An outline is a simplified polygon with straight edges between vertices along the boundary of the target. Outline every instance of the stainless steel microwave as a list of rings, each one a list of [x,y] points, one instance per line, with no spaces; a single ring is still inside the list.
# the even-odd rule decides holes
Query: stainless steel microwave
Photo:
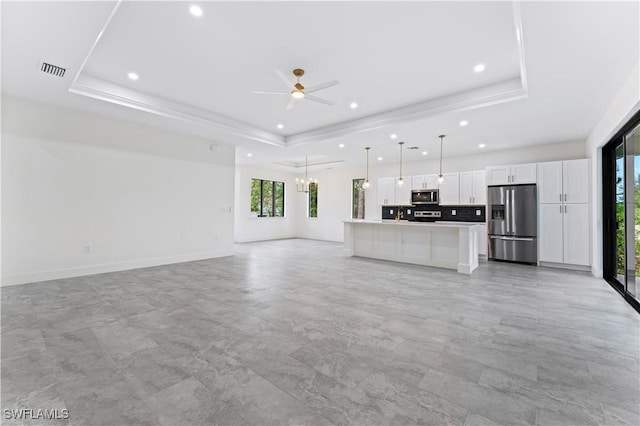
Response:
[[[411,205],[435,204],[439,204],[439,189],[427,189],[425,190],[412,190],[411,195]]]

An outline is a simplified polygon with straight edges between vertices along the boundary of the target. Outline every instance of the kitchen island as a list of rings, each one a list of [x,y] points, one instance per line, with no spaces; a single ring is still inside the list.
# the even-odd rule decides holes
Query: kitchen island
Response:
[[[344,222],[344,255],[364,257],[452,269],[460,273],[471,274],[478,266],[478,240],[483,224],[423,222],[393,221],[350,220]]]

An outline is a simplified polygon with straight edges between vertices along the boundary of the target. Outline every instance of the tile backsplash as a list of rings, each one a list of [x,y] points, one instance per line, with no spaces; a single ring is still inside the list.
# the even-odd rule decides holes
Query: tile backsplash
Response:
[[[474,222],[486,222],[486,208],[484,205],[480,206],[452,206],[425,205],[417,207],[411,206],[382,206],[382,219],[395,219],[399,208],[402,210],[402,220],[413,220],[413,213],[415,210],[440,211],[443,216],[438,220],[443,221]]]

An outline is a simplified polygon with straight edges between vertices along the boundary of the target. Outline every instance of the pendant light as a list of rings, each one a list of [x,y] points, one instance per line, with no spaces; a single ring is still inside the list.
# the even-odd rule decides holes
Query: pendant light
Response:
[[[363,181],[362,188],[363,189],[367,189],[370,187],[369,176],[369,153],[370,147],[367,147],[365,148],[366,152],[366,179],[364,183]]]
[[[444,177],[442,171],[442,156],[443,138],[446,136],[444,135],[439,135],[440,141],[440,171],[437,179],[439,184],[444,182]]]
[[[402,142],[398,142],[398,143],[400,147],[400,172],[399,177],[397,181],[398,186],[402,186],[404,183],[404,181],[402,175],[402,150],[404,142],[400,141]]]
[[[308,176],[308,160],[306,156],[305,159],[305,179],[300,179],[296,178],[296,186],[297,192],[308,193],[309,193],[309,187],[311,183],[317,184],[319,180],[313,178],[309,179]]]

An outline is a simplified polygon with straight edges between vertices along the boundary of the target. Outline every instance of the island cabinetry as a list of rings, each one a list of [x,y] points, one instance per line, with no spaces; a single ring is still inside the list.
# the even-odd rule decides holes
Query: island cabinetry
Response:
[[[473,224],[396,222],[372,221],[353,221],[344,221],[344,255],[349,256],[357,256],[437,267],[452,269],[465,274],[471,274],[478,266],[478,235],[482,230],[482,226]]]

